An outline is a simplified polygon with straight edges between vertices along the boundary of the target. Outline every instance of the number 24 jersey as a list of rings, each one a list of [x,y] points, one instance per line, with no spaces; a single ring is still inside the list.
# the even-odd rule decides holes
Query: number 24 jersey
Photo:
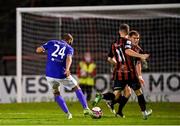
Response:
[[[73,56],[74,50],[72,47],[63,40],[51,40],[49,41],[43,45],[42,44],[42,48],[47,51],[47,55],[46,72],[46,76],[60,79],[66,78],[66,75],[64,74],[66,67],[66,57],[69,55]]]

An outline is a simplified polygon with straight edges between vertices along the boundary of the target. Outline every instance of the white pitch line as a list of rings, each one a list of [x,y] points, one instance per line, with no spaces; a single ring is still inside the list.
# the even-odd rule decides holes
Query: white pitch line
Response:
[[[45,114],[33,113],[0,113],[2,115],[3,114],[16,115],[45,115]],[[64,115],[62,114],[46,114],[48,115]]]
[[[39,114],[39,113],[0,113],[0,115],[6,114],[5,115],[63,115],[64,116],[65,114],[54,114],[52,113],[52,114],[47,113],[47,114]],[[82,114],[74,114],[74,115],[81,115],[84,116],[83,112]],[[73,113],[72,113],[73,114]]]

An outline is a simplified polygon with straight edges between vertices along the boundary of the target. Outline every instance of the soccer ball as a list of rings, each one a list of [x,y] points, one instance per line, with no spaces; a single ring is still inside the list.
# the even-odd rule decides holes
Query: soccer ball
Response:
[[[103,114],[101,108],[99,107],[93,107],[92,110],[93,114],[92,118],[96,119],[100,119]]]

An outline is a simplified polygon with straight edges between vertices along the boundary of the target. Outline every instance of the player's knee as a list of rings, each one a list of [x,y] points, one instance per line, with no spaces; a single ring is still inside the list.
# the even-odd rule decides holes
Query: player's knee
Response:
[[[132,94],[131,89],[130,87],[126,87],[124,94],[125,97],[129,98],[131,95]]]
[[[115,96],[115,100],[118,100],[121,95],[121,92],[118,90],[113,92]]]
[[[129,92],[127,92],[123,95],[127,98],[129,98],[131,95],[131,93]]]
[[[75,90],[81,89],[79,85],[77,85],[71,89],[73,90],[71,91],[77,91]]]
[[[55,97],[60,95],[60,92],[58,91],[54,91],[54,95]]]
[[[60,93],[58,87],[60,87],[56,84],[54,84],[52,88],[53,88],[53,92],[54,96],[56,96],[60,95]]]
[[[137,89],[136,91],[135,89],[135,94],[138,96],[144,93],[142,91],[141,89]]]

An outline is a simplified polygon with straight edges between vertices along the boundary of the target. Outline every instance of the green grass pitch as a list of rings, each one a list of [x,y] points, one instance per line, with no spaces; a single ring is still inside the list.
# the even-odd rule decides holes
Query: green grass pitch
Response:
[[[0,104],[0,125],[180,125],[180,103],[148,103],[147,108],[151,107],[153,109],[153,113],[148,120],[143,120],[142,117],[138,104],[139,103],[133,103],[129,102],[126,106],[124,110],[124,114],[127,115],[125,119],[113,117],[115,116],[110,112],[108,108],[104,102],[102,102],[97,106],[101,107],[102,111],[103,111],[103,115],[101,119],[93,119],[90,117],[84,117],[82,109],[79,103],[77,102],[67,103],[71,113],[73,114],[73,118],[71,120],[67,120],[64,114],[57,105],[57,104],[53,102],[48,102],[50,103],[26,103],[16,104],[18,103],[10,104]],[[90,108],[91,106],[89,102]]]

